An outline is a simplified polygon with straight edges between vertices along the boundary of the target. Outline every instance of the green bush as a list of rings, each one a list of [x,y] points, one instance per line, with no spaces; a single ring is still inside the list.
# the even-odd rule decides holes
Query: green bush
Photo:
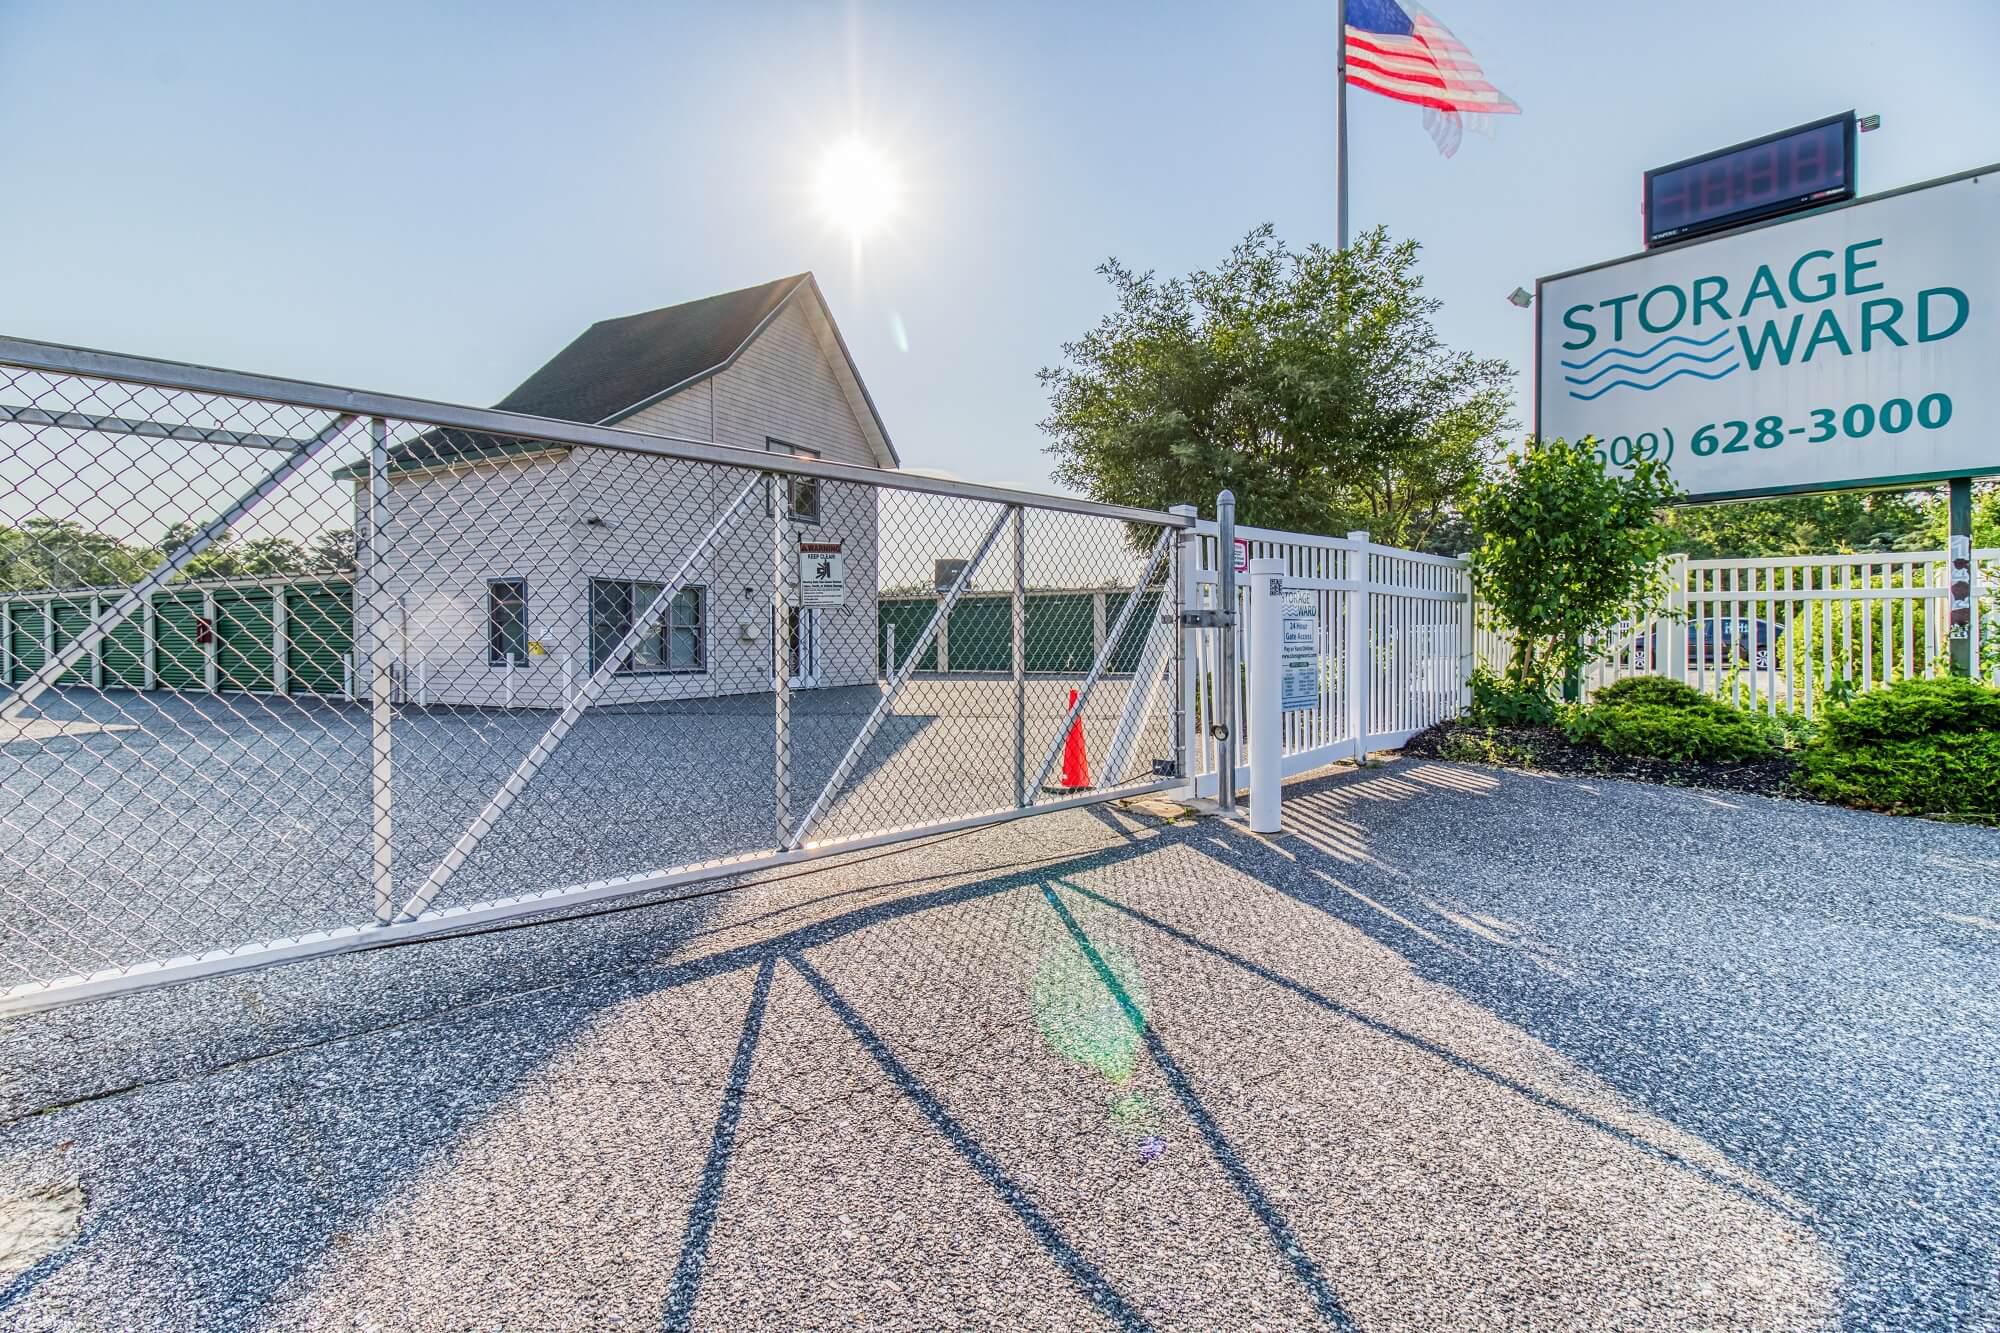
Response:
[[[1773,751],[1769,728],[1764,718],[1724,706],[1698,695],[1699,707],[1651,702],[1595,703],[1572,714],[1563,726],[1571,743],[1592,745],[1623,756],[1699,762],[1732,762],[1765,757]]]
[[[1679,710],[1697,710],[1712,709],[1719,706],[1715,699],[1685,683],[1658,676],[1641,675],[1624,678],[1598,690],[1592,696],[1592,706],[1611,706],[1648,705]]]
[[[1490,728],[1479,729],[1461,727],[1453,730],[1444,740],[1440,750],[1440,757],[1449,761],[1517,767],[1533,767],[1536,759],[1534,749]]]
[[[1477,725],[1490,727],[1547,726],[1556,722],[1557,708],[1555,701],[1545,688],[1538,684],[1518,685],[1481,668],[1474,671],[1470,682],[1472,699],[1469,720]]]
[[[1827,799],[1863,808],[2000,823],[2000,691],[1963,678],[1909,681],[1858,696],[1847,705],[1829,710],[1803,756],[1804,783],[1809,790]]]
[[[1860,693],[1844,706],[1829,710],[1822,725],[1826,742],[1841,748],[1942,734],[1959,734],[2000,731],[2000,690],[1964,678],[1950,677],[1934,679],[1911,679],[1887,688]]]

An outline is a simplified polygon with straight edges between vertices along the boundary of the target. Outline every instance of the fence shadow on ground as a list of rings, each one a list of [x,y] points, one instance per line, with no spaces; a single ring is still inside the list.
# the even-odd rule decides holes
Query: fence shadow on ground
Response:
[[[1985,832],[1700,792],[1550,780],[1499,771],[1408,761],[1308,779],[1288,787],[1284,832],[1267,838],[1232,830],[1209,847],[1220,860],[1335,918],[1405,958],[1416,971],[1534,1037],[1635,1105],[1727,1155],[1730,1173],[1685,1160],[1675,1164],[1811,1226],[1856,1270],[1883,1264],[1877,1246],[1886,1229],[1915,1247],[1896,1274],[1843,1285],[1844,1319],[1857,1326],[1913,1326],[1962,1303],[1990,1274],[1996,1250],[1973,1235],[1985,1207],[1977,1181],[2000,1175],[2000,1152],[1987,1137],[1984,1171],[1968,1171],[1923,1148],[1936,1129],[1914,1118],[1892,1133],[1882,1123],[1889,1108],[1920,1106],[1947,1036],[1912,1024],[1899,983],[1929,992],[1910,944],[1957,956],[1950,976],[1981,995],[2000,956],[2000,938],[1977,939],[1923,901],[1924,868],[1906,855],[1907,840],[1983,842],[1988,856],[2000,850]],[[1596,1119],[1591,1126],[1654,1156],[1663,1149]],[[1880,834],[1883,849],[1855,847],[1856,831]],[[2000,1063],[1983,1059],[1989,1090],[2000,1090]]]
[[[295,1021],[289,1050],[231,1052],[225,1072],[13,1123],[9,1148],[27,1152],[65,1135],[99,1154],[152,1153],[145,1192],[97,1197],[93,1233],[0,1297],[23,1316],[82,1287],[105,1292],[142,1255],[184,1319],[219,1328],[277,1312],[304,1321],[386,1302],[420,1324],[427,1310],[472,1318],[486,1301],[519,1317],[614,1313],[609,1280],[584,1263],[571,1290],[506,1291],[507,1275],[553,1238],[630,1236],[605,1259],[647,1302],[615,1313],[684,1328],[712,1304],[743,1314],[745,1273],[763,1272],[758,1297],[868,1265],[820,1253],[843,1230],[856,1182],[881,1176],[918,1195],[948,1179],[964,1184],[937,1225],[976,1235],[1121,1328],[1180,1322],[1148,1260],[1113,1246],[1092,1201],[1155,1187],[1115,1172],[1095,1194],[1071,1147],[1105,1131],[1076,1108],[1159,1096],[1136,1115],[1179,1128],[1207,1192],[1160,1203],[1176,1221],[1242,1229],[1272,1261],[1291,1319],[1352,1327],[1373,1300],[1322,1214],[1353,1205],[1319,1197],[1309,1133],[1242,1100],[1257,1057],[1226,1038],[1246,995],[1293,1017],[1296,1041],[1363,1035],[1480,1089],[1473,1103],[1515,1102],[1791,1227],[1829,1199],[1799,1172],[1696,1115],[1631,1066],[1675,1035],[1627,995],[1581,991],[1562,976],[1567,957],[1486,901],[1454,901],[1383,845],[1368,815],[1425,820],[1424,796],[1486,801],[1510,781],[1458,769],[1403,766],[1300,783],[1288,834],[1263,840],[1210,820],[1178,827],[1095,811],[1125,842],[981,875],[934,851],[927,873],[836,871],[796,896],[732,897],[421,949],[426,975],[404,978],[381,958],[337,959],[291,993],[300,1008],[322,1003],[329,980],[347,996],[340,1023],[316,1037]],[[1429,1034],[1284,962],[1288,901],[1327,915],[1652,1113],[1610,1115],[1563,1086],[1493,1065],[1477,1045]],[[1092,1041],[1132,1052],[1107,1079],[1050,1032],[1051,1021],[1090,1024]],[[1232,930],[1239,910],[1265,914],[1260,951]],[[216,1103],[226,1103],[234,1160],[217,1161]],[[1733,1162],[1685,1147],[1674,1127],[1730,1148]],[[35,1020],[87,1033],[92,1009]],[[241,998],[264,988],[242,980],[213,986]],[[896,1241],[860,1224],[858,1245]],[[1238,872],[1206,887],[1201,866]]]

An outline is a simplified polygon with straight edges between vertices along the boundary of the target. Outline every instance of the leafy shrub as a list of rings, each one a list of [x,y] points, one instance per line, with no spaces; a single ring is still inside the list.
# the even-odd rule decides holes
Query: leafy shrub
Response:
[[[1641,675],[1624,678],[1596,691],[1592,698],[1592,705],[1620,707],[1632,705],[1647,705],[1679,710],[1716,708],[1718,704],[1714,698],[1682,682],[1658,676]]]
[[[2000,824],[2000,690],[1960,678],[1909,681],[1863,694],[1826,714],[1818,734],[1803,754],[1804,783],[1816,795],[1855,806],[1904,813],[1946,816]]]
[[[1480,730],[1460,726],[1446,736],[1440,750],[1440,757],[1453,762],[1477,763],[1516,767],[1533,767],[1536,757],[1533,748],[1502,735],[1489,728]]]
[[[1820,734],[1820,722],[1797,712],[1781,711],[1769,716],[1767,724],[1774,745],[1783,750],[1793,752],[1801,751]]]
[[[1571,743],[1593,745],[1619,755],[1687,762],[1732,762],[1765,757],[1773,750],[1766,720],[1696,695],[1698,706],[1680,706],[1653,702],[1595,703],[1572,714],[1563,726]]]
[[[1469,720],[1477,725],[1510,727],[1554,724],[1557,716],[1556,702],[1541,684],[1518,685],[1481,668],[1474,672],[1470,681],[1472,698]]]
[[[1845,706],[1828,711],[1824,723],[1825,740],[1836,747],[1847,748],[1870,743],[1913,739],[1925,736],[2000,731],[2000,690],[1961,677],[1907,680],[1890,687],[1859,694]]]
[[[1610,471],[1595,439],[1574,441],[1531,439],[1506,459],[1473,494],[1465,514],[1478,537],[1469,573],[1483,607],[1514,640],[1508,674],[1517,684],[1561,683],[1565,698],[1575,699],[1581,667],[1592,657],[1591,645],[1623,620],[1641,619],[1659,605],[1665,591],[1656,564],[1667,537],[1656,512],[1679,493],[1662,460],[1635,460],[1628,471]]]

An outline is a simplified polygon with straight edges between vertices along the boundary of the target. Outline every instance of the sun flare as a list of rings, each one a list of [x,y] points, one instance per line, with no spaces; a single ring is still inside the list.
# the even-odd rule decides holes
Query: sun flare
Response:
[[[815,193],[819,210],[826,220],[858,241],[877,232],[896,214],[902,198],[902,184],[893,164],[876,148],[857,138],[846,138],[833,145],[823,157],[816,176]]]

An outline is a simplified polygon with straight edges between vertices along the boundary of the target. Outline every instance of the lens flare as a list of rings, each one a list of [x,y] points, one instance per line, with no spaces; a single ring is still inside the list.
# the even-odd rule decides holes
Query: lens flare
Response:
[[[852,136],[835,143],[823,157],[815,178],[815,195],[822,218],[857,241],[878,233],[898,212],[903,194],[902,183],[893,163],[875,147]]]

